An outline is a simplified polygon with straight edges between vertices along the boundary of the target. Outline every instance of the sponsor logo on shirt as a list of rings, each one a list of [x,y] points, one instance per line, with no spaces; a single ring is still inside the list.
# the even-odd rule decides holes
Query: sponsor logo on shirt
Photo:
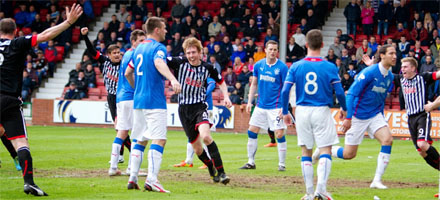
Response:
[[[274,83],[275,82],[275,78],[265,75],[260,75],[260,80],[265,81],[266,81]]]
[[[387,89],[386,91],[386,88],[381,87],[373,86],[372,91],[379,93],[386,93]]]

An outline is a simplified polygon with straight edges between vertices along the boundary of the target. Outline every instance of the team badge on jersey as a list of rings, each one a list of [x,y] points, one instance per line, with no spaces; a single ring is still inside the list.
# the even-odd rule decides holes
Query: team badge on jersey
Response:
[[[274,75],[278,75],[280,71],[280,69],[278,67],[277,69],[275,69],[274,73],[276,74]]]
[[[161,50],[160,49],[157,53],[157,56],[161,58],[164,58],[165,57],[165,53]]]

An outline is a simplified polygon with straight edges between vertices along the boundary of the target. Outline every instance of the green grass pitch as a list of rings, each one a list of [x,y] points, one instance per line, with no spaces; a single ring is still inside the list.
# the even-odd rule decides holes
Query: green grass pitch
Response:
[[[227,174],[231,177],[231,183],[226,186],[212,183],[206,170],[197,169],[202,164],[196,157],[194,168],[175,168],[171,165],[178,163],[186,157],[186,135],[180,131],[169,131],[159,178],[166,189],[170,190],[172,194],[163,194],[139,191],[128,191],[126,187],[128,176],[108,177],[107,172],[109,164],[111,145],[115,136],[115,131],[111,129],[99,128],[81,128],[32,126],[28,128],[30,147],[33,158],[35,178],[36,183],[51,196],[43,199],[195,199],[300,199],[305,193],[300,164],[300,149],[296,144],[296,136],[287,136],[288,147],[286,168],[285,172],[277,172],[278,157],[276,148],[266,148],[262,146],[269,141],[268,135],[260,135],[256,161],[257,169],[252,171],[243,171],[238,169],[247,161],[246,145],[248,136],[244,134],[220,133],[213,133],[214,138],[219,147]],[[388,199],[436,199],[432,196],[439,191],[439,173],[426,164],[414,149],[411,141],[394,140],[390,163],[383,178],[384,182],[391,189],[383,190],[368,189],[375,172],[377,155],[380,150],[380,144],[375,140],[365,138],[359,149],[358,155],[354,160],[346,161],[334,158],[328,188],[334,199],[372,199],[376,196],[383,200]],[[2,147],[0,151],[0,158],[2,162],[0,170],[0,199],[28,199],[33,198],[23,193],[23,181],[20,172],[16,171],[8,152]],[[141,170],[146,171],[148,162],[145,155]],[[127,162],[119,165],[122,170],[126,168]],[[139,177],[140,186],[146,177]],[[128,151],[126,151],[124,160],[128,161]],[[438,141],[435,145],[439,149]],[[340,138],[341,145],[344,140]]]

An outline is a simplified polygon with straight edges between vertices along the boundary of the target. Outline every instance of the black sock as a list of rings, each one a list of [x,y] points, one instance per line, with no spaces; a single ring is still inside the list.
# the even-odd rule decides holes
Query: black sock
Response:
[[[10,154],[10,155],[14,160],[16,156],[17,158],[17,153],[10,140],[7,139],[6,136],[3,135],[1,138],[2,141],[4,145],[7,149]]]
[[[427,163],[434,168],[438,170],[440,170],[439,163],[439,158],[440,158],[439,154],[436,149],[432,146],[430,146],[426,152],[427,154],[428,155],[424,158]]]
[[[130,153],[131,151],[131,140],[129,134],[124,141],[124,143],[123,143],[125,147],[129,150]]]
[[[270,136],[271,142],[272,143],[276,143],[274,133],[274,131],[271,131],[269,128],[268,130],[268,135]]]
[[[224,169],[222,164],[222,160],[217,146],[215,142],[213,141],[211,144],[207,145],[208,150],[213,161],[213,163],[219,173],[224,173]]]
[[[210,159],[209,158],[206,153],[204,149],[201,155],[198,155],[198,158],[208,167],[210,175],[213,176],[215,176],[215,171],[212,160]]]
[[[123,145],[120,149],[120,156],[123,156],[124,152],[124,150]]]
[[[31,185],[34,185],[33,174],[33,170],[32,159],[29,148],[27,147],[21,147],[21,148],[17,150],[18,157],[19,159],[20,165],[22,169],[23,174],[24,182]]]

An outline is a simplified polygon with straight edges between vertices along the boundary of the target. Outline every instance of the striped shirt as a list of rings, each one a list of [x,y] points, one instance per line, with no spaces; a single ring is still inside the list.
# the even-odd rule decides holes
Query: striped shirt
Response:
[[[418,114],[424,112],[424,105],[427,103],[428,97],[427,87],[436,80],[436,73],[428,72],[423,72],[425,73],[418,74],[411,79],[406,79],[400,74],[395,77],[400,82],[403,93],[407,115],[410,116]]]
[[[186,57],[167,57],[167,63],[170,68],[174,70],[174,73],[182,87],[181,92],[178,96],[178,100],[180,105],[184,105],[202,103],[206,103],[206,93],[207,81],[208,77],[213,78],[217,83],[222,84],[223,80],[221,76],[215,68],[210,64],[203,61],[201,63],[199,66],[192,66],[189,62]]]

